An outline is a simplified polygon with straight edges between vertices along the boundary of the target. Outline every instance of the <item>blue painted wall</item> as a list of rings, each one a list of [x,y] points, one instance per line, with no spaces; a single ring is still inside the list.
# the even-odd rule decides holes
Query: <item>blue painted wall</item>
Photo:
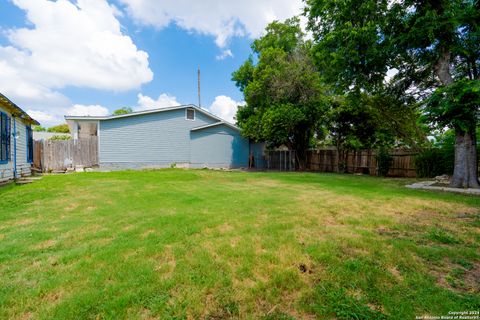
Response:
[[[0,164],[0,181],[8,180],[14,178],[14,146],[16,142],[16,155],[17,159],[16,160],[17,168],[16,168],[18,177],[22,176],[31,175],[31,164],[27,162],[27,134],[26,125],[19,117],[15,118],[16,126],[18,137],[15,143],[15,139],[13,133],[13,118],[11,113],[7,111],[5,107],[0,106],[0,111],[5,113],[9,116],[11,121],[10,152],[10,160],[8,163]]]
[[[248,141],[240,137],[240,133],[236,130],[223,125],[191,132],[191,129],[219,122],[213,118],[198,111],[195,112],[195,120],[187,120],[185,116],[185,109],[177,109],[168,111],[99,121],[99,155],[100,167],[104,169],[134,169],[150,167],[167,167],[174,163],[179,166],[202,167],[206,165],[213,167],[234,167],[247,166],[249,148]]]
[[[240,132],[224,125],[217,126],[191,132],[191,163],[192,167],[225,167],[232,168],[248,166],[249,148],[249,144],[248,140],[241,137]]]

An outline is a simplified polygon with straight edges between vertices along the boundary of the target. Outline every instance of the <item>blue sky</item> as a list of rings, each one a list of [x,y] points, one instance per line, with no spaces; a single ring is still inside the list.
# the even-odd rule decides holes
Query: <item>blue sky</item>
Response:
[[[120,107],[128,106],[138,110],[190,103],[197,104],[197,66],[202,70],[202,107],[232,122],[237,105],[242,103],[243,96],[231,80],[231,75],[249,56],[252,39],[259,36],[267,24],[274,20],[283,20],[300,12],[301,0],[246,0],[242,2],[219,0],[192,1],[188,0],[57,0],[1,0],[0,7],[2,18],[0,22],[0,91],[6,95],[46,126],[61,122],[64,114],[85,115],[105,115]]]

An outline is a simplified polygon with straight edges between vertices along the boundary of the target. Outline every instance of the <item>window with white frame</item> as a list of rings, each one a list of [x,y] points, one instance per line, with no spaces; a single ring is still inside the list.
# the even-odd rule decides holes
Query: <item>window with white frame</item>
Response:
[[[186,111],[186,119],[189,120],[195,120],[195,110],[190,108],[187,108]]]

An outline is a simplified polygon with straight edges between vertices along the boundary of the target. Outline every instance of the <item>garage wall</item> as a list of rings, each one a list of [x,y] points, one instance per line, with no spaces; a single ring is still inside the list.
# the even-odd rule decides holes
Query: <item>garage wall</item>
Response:
[[[191,132],[191,159],[190,161],[191,167],[198,168],[206,167],[213,168],[239,168],[248,166],[249,148],[249,141],[241,137],[239,132],[223,124],[217,126]]]

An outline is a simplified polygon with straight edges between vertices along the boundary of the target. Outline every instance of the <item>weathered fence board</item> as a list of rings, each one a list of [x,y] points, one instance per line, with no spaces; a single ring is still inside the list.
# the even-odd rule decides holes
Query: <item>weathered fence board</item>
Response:
[[[35,141],[34,152],[34,167],[40,169],[44,172],[59,171],[64,171],[68,168],[78,166],[90,167],[98,165],[98,140],[95,136],[91,138],[87,138],[75,140],[47,140]]]
[[[336,172],[359,173],[377,175],[377,152],[374,150],[358,150],[345,152],[340,154],[336,149],[332,148],[322,149],[309,150],[307,153],[306,166],[306,171],[325,172]],[[408,150],[392,150],[388,153],[393,156],[393,161],[387,176],[398,177],[416,177],[416,173],[414,165],[414,156],[418,153]],[[295,160],[284,162],[289,153],[295,155],[294,151],[266,151],[265,156],[267,165],[266,169],[285,171],[295,170],[297,169]]]

